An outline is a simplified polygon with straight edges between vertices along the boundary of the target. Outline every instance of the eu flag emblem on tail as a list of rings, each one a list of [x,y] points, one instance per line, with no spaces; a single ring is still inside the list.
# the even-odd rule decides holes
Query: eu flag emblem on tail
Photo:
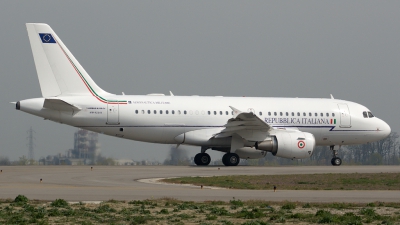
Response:
[[[56,43],[55,39],[53,37],[50,33],[39,33],[40,38],[42,41],[42,43]]]

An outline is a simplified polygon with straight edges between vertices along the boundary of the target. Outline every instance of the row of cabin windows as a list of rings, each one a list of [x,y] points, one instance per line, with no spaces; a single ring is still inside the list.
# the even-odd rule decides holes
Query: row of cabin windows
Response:
[[[228,111],[222,112],[224,111],[207,111],[208,115],[225,115],[229,115],[229,113]],[[273,112],[273,114],[270,112],[268,112],[268,116],[273,116],[271,115],[278,116],[288,116],[290,115],[289,112],[284,112],[286,113],[280,112]],[[335,113],[325,113],[326,117],[333,116],[331,117],[335,117]],[[324,115],[324,113],[314,113],[314,117],[318,117],[319,114],[322,118]],[[296,115],[295,112],[291,112],[291,116],[296,116],[294,115],[301,116],[301,113],[299,112],[298,111]],[[176,112],[179,116],[182,113],[181,110],[177,110]],[[308,115],[309,117],[313,116],[313,113],[309,112]],[[151,110],[147,110],[147,114],[151,114],[152,112]],[[153,114],[157,114],[158,111],[157,110],[153,110]],[[165,114],[169,114],[170,113],[169,110],[165,110]],[[188,111],[184,110],[183,110],[183,114],[186,115]],[[171,110],[171,114],[175,114],[175,111],[176,110]],[[141,114],[145,114],[145,110],[141,110]],[[163,110],[159,110],[159,114],[163,114]],[[305,112],[302,113],[303,116],[307,116],[307,113]],[[139,112],[139,110],[135,110],[135,113],[138,114]],[[195,114],[198,115],[199,113],[199,111],[195,111]],[[262,116],[262,112],[260,110],[259,115]],[[204,115],[204,111],[202,111],[201,114]],[[232,116],[233,115],[233,111],[231,111]],[[190,114],[192,114],[192,111],[190,111]]]
[[[303,115],[302,116],[306,117],[307,115],[306,111],[305,113],[304,111],[302,114],[299,112],[298,111],[296,115],[295,112],[291,112],[291,117],[292,116],[296,116],[295,115],[299,116]],[[289,116],[290,114],[289,112],[279,112],[279,116]],[[335,113],[325,113],[326,117],[330,117],[329,116],[335,117]],[[309,112],[308,115],[309,117],[312,117],[313,115],[313,113]],[[275,116],[278,116],[278,114],[277,112],[273,112],[274,117]],[[323,117],[324,117],[324,113],[319,113],[320,116]],[[268,116],[272,116],[272,113],[270,112],[268,112]],[[317,117],[318,117],[318,112],[317,114],[315,111],[314,116]],[[262,112],[259,112],[259,115],[262,116]]]

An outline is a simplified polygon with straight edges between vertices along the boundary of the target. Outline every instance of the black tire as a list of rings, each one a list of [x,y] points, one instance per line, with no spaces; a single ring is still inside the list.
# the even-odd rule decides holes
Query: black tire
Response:
[[[200,165],[204,165],[205,166],[210,164],[211,160],[211,158],[209,154],[205,153],[200,153],[200,156],[199,161]]]
[[[205,153],[199,153],[195,155],[194,159],[194,163],[199,166],[204,166],[209,165],[211,161],[211,156],[210,158],[209,154]]]
[[[226,159],[228,154],[230,153],[225,153],[227,154],[224,154],[222,158],[222,162],[225,166],[229,166],[229,164],[228,164]]]
[[[239,156],[235,153],[228,153],[223,156],[222,161],[225,166],[237,166],[239,164],[240,160]]]
[[[230,166],[236,166],[238,165],[240,161],[240,157],[235,153],[230,153],[227,158],[228,163],[229,161]]]
[[[341,158],[337,157],[335,158],[333,158],[332,161],[334,166],[339,166],[343,163],[342,162]]]
[[[200,161],[201,153],[197,153],[199,154],[196,154],[194,158],[194,162],[196,165],[200,165]]]

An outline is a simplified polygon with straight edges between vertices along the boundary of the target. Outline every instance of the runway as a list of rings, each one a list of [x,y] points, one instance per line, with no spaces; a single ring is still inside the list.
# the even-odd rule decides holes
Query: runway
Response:
[[[320,202],[373,202],[377,201],[386,202],[400,202],[400,191],[391,191],[387,190],[373,191],[317,190],[279,190],[274,193],[272,189],[267,191],[251,190],[216,189],[202,188],[194,186],[168,185],[156,183],[141,182],[137,180],[144,179],[191,176],[245,175],[270,174],[270,175],[283,174],[345,173],[387,173],[400,172],[400,166],[343,166],[337,167],[325,166],[311,167],[307,166],[293,167],[252,167],[248,166],[228,167],[204,167],[190,166],[186,167],[168,166],[93,166],[93,170],[88,166],[3,166],[0,175],[0,199],[14,198],[19,194],[25,195],[30,199],[48,200],[63,199],[70,201],[101,201],[113,199],[118,200],[133,200],[156,199],[165,197],[188,201],[202,201],[215,200],[228,201],[233,199],[250,200]]]

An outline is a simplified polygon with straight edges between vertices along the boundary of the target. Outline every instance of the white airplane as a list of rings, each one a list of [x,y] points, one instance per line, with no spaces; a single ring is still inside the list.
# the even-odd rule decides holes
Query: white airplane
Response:
[[[250,159],[263,158],[269,151],[275,156],[293,159],[310,158],[316,145],[331,147],[333,157],[331,161],[332,165],[339,166],[343,161],[337,156],[341,145],[363,144],[380,140],[388,136],[391,130],[388,124],[374,116],[365,106],[352,102],[330,98],[326,99],[308,98],[267,98],[245,97],[221,97],[179,96],[158,94],[140,95],[115,95],[102,90],[92,79],[67,48],[48,24],[28,23],[26,25],[41,89],[43,97],[17,101],[16,109],[53,121],[117,137],[145,142],[184,145],[201,146],[201,152],[196,155],[194,160],[197,165],[208,165],[212,159],[205,151],[209,149],[226,152],[221,160],[225,166],[236,166],[241,159]]]

